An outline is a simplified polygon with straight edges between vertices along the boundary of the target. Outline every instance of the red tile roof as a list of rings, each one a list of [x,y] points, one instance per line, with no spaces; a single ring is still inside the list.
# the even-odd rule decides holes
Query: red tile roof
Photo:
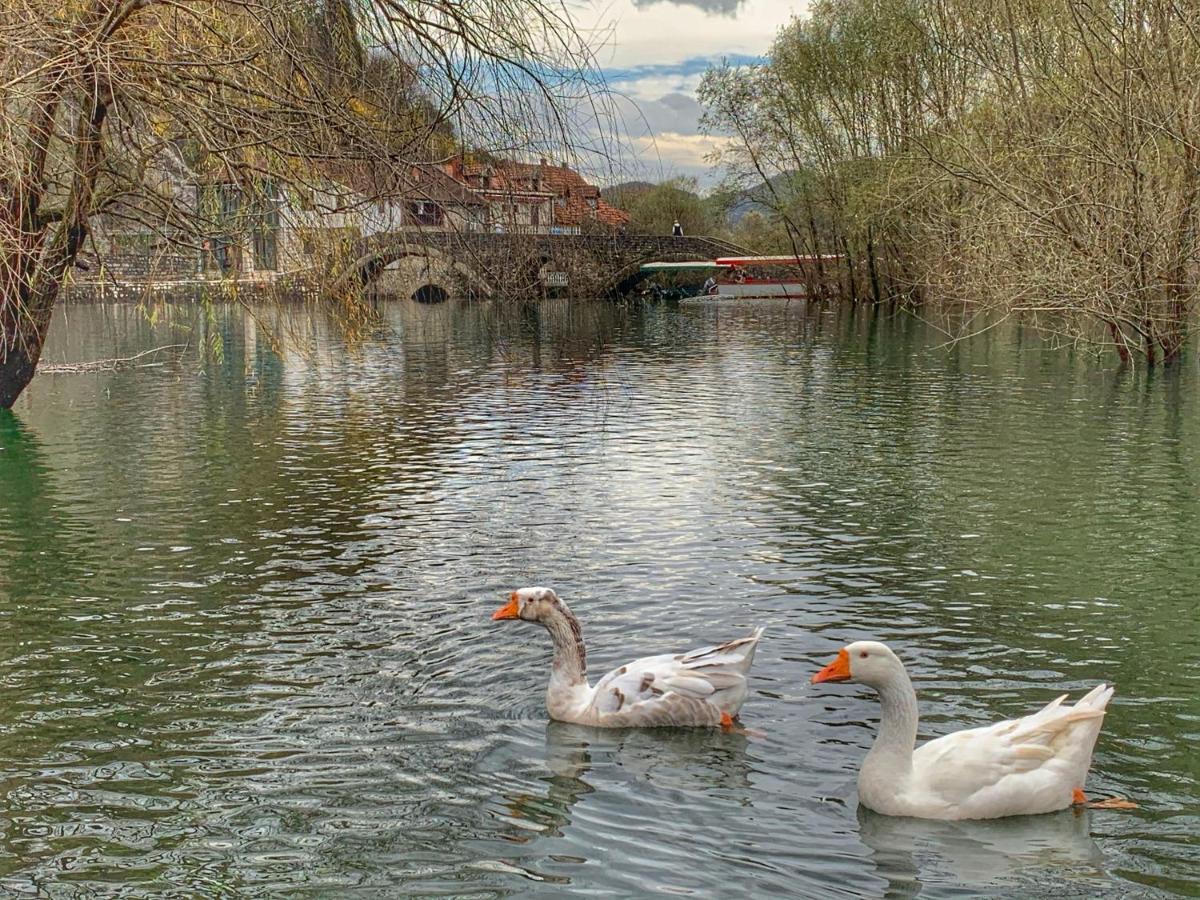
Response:
[[[554,209],[554,224],[568,227],[581,226],[588,221],[595,221],[612,228],[620,227],[628,223],[630,217],[628,213],[608,203],[601,195],[600,189],[589,183],[582,175],[566,166],[549,165],[545,162],[534,164],[504,161],[493,164],[475,163],[464,164],[456,160],[450,164],[450,171],[467,184],[476,189],[514,194],[553,194],[555,198]]]

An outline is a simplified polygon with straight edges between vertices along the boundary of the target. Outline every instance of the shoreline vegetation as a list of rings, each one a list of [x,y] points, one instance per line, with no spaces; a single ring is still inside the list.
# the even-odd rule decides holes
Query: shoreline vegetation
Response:
[[[1086,342],[1151,365],[1178,358],[1194,326],[1200,264],[1200,6],[1151,0],[1109,4],[1055,0],[980,2],[975,0],[820,0],[780,34],[763,65],[711,69],[699,90],[709,132],[730,138],[719,158],[727,193],[755,200],[744,230],[759,234],[760,252],[843,253],[836,275],[848,299],[898,300],[936,319],[944,308],[956,312],[955,333],[968,334],[1011,315],[1069,342]]]
[[[515,231],[545,229],[562,201],[544,178],[578,177],[561,160],[585,151],[611,159],[611,107],[590,45],[563,8],[545,0],[363,1],[220,0],[203,8],[161,0],[29,0],[0,23],[0,402],[9,408],[35,373],[55,306],[74,279],[121,290],[147,274],[107,270],[97,245],[124,242],[134,262],[161,254],[199,269],[188,290],[250,301],[280,292],[250,280],[213,278],[251,258],[250,271],[305,272],[295,287],[327,309],[361,321],[364,292],[344,278],[357,215],[374,215],[416,230],[504,231],[491,205],[516,210],[505,190],[541,197]],[[1194,327],[1200,260],[1200,8],[1152,0],[1115,5],[1056,0],[987,4],[972,0],[821,0],[780,32],[764,63],[711,68],[699,88],[706,131],[726,138],[714,160],[725,180],[709,198],[689,179],[632,184],[573,198],[609,215],[612,233],[663,233],[667,222],[683,221],[685,233],[721,234],[754,252],[814,255],[819,298],[899,303],[961,338],[1014,317],[1052,336],[1153,366],[1179,358]],[[285,208],[297,248],[286,252],[277,237]],[[456,259],[413,264],[454,274]]]

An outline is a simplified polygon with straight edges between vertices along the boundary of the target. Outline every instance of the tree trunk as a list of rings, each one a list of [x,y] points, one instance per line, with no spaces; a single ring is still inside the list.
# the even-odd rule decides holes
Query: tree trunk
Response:
[[[1112,320],[1107,320],[1108,325],[1112,338],[1115,347],[1122,363],[1128,365],[1131,361],[1131,355],[1123,335],[1116,322]]]
[[[845,259],[845,267],[849,297],[852,302],[857,302],[858,298],[857,283],[854,270],[854,261],[848,240],[844,236],[841,239],[842,248]]]
[[[1179,265],[1174,283],[1169,290],[1170,299],[1168,303],[1169,316],[1161,329],[1160,344],[1164,363],[1170,363],[1179,357],[1187,338],[1188,326],[1188,311],[1182,288],[1183,280],[1186,276],[1183,265]]]
[[[26,177],[18,182],[13,204],[6,212],[4,224],[19,222],[20,243],[5,261],[4,277],[0,282],[0,409],[10,409],[33,377],[45,343],[53,311],[63,281],[73,265],[89,231],[89,218],[94,212],[94,189],[104,158],[102,131],[112,99],[111,87],[88,72],[91,88],[77,115],[74,143],[74,165],[70,192],[63,210],[49,220],[42,212],[48,137],[38,142],[35,136],[49,136],[60,98],[57,89],[49,91],[50,99],[43,104],[36,127],[31,130],[31,148]]]
[[[24,348],[9,349],[6,359],[0,362],[0,410],[9,409],[14,405],[18,397],[34,376],[38,354],[32,354]]]
[[[14,305],[11,299],[0,299],[0,352],[0,409],[10,409],[33,378],[48,333],[53,303],[52,299],[38,311],[19,320],[13,312]]]
[[[868,267],[873,297],[876,304],[882,303],[882,294],[876,265],[874,239],[872,226],[867,226],[867,247]]]

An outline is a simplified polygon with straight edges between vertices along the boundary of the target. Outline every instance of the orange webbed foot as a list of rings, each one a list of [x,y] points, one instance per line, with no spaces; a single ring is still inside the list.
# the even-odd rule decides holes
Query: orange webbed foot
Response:
[[[1087,802],[1087,808],[1094,809],[1127,810],[1140,808],[1136,802],[1127,799],[1113,796],[1102,800],[1092,801]]]
[[[748,729],[741,727],[738,720],[731,716],[726,712],[722,712],[719,726],[721,730],[727,733],[743,735],[743,736],[765,738],[766,736],[765,732]]]
[[[1136,802],[1116,796],[1094,801],[1088,799],[1083,791],[1077,788],[1073,792],[1072,806],[1082,806],[1089,809],[1101,809],[1124,810],[1140,808]]]

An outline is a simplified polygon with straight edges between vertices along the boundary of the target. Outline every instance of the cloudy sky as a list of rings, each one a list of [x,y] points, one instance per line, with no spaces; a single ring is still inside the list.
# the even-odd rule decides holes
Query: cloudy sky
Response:
[[[657,181],[677,175],[699,175],[705,184],[711,183],[704,157],[712,149],[713,139],[700,134],[698,123],[701,111],[694,94],[705,69],[726,59],[735,64],[760,60],[779,29],[807,6],[804,0],[585,0],[576,19],[582,27],[593,29],[601,45],[598,60],[618,98],[617,103],[627,136],[621,156],[622,176]]]

